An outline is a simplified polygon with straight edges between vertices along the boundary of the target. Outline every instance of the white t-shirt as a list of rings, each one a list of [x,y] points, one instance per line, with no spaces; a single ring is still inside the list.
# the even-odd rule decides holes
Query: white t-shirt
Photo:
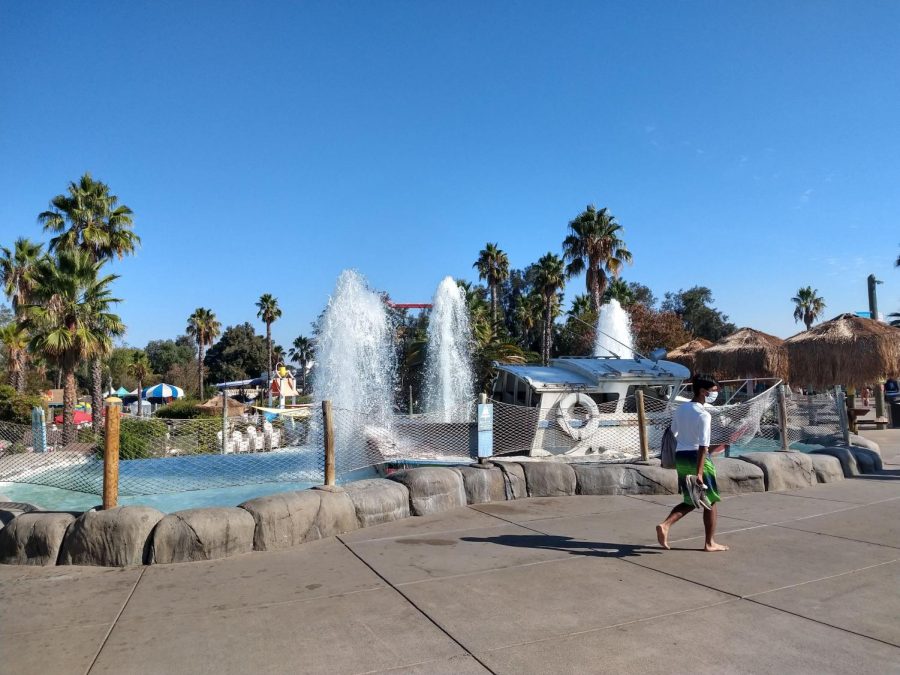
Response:
[[[677,439],[677,445],[676,452],[698,450],[700,446],[708,447],[710,443],[711,429],[711,415],[701,404],[694,402],[687,402],[677,408],[672,419],[671,428]]]

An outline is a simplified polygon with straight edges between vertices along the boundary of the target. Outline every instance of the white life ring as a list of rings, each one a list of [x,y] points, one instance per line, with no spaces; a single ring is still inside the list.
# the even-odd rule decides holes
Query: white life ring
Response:
[[[594,400],[586,393],[574,392],[563,397],[559,402],[559,407],[557,413],[557,420],[562,430],[576,441],[582,441],[594,434],[600,426],[599,413],[598,407]],[[582,426],[574,428],[571,424],[573,420],[572,411],[577,404],[589,411],[589,416]]]

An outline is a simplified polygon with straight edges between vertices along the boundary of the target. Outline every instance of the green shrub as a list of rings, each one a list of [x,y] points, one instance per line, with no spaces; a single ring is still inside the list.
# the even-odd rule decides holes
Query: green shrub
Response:
[[[157,409],[154,416],[158,418],[173,419],[194,419],[215,416],[214,411],[208,411],[197,408],[200,402],[195,399],[179,399]]]
[[[0,385],[0,421],[5,421],[27,425],[31,425],[31,415],[33,406],[44,407],[46,402],[41,395],[20,394],[10,385]]]
[[[165,422],[151,418],[142,420],[130,419],[122,419],[120,425],[120,459],[144,459],[160,455],[164,445],[167,428]]]
[[[201,418],[178,423],[173,426],[170,438],[170,445],[183,454],[204,454],[215,453],[219,452],[218,445],[217,432],[221,431],[221,421],[214,419]]]

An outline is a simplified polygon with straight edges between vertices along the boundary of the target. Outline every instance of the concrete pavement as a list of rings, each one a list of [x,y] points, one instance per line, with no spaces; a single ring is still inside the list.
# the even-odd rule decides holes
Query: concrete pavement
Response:
[[[702,553],[702,518],[693,514],[672,528],[673,551],[658,549],[653,529],[677,498],[616,496],[543,498],[485,504],[381,525],[281,552],[254,553],[217,561],[122,569],[0,566],[0,672],[7,673],[453,673],[716,672],[897,673],[900,649],[900,431],[865,432],[882,446],[886,472],[790,492],[752,494],[725,500],[720,507],[720,540],[733,548],[725,554]]]

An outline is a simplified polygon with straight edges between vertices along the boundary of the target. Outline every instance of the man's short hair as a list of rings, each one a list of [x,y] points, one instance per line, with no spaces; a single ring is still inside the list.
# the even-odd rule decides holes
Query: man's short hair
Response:
[[[718,385],[718,383],[712,375],[701,373],[693,375],[691,382],[694,393],[698,393],[700,389],[706,389],[708,390]]]

